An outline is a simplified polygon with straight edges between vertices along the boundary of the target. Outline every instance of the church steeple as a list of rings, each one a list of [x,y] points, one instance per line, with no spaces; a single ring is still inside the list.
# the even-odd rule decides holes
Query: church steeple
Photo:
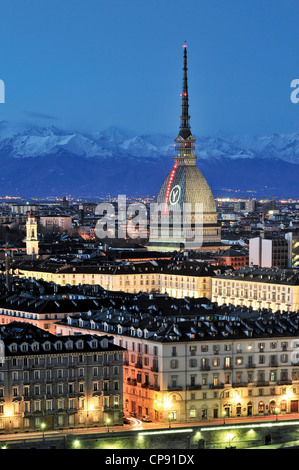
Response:
[[[190,125],[189,105],[188,82],[187,69],[188,71],[187,62],[187,47],[186,40],[183,46],[184,50],[183,63],[183,77],[182,100],[182,111],[180,119],[181,121],[180,128],[178,136],[175,140],[175,145],[176,149],[175,154],[175,160],[178,164],[179,162],[188,163],[194,163],[195,159],[195,140],[192,135]]]

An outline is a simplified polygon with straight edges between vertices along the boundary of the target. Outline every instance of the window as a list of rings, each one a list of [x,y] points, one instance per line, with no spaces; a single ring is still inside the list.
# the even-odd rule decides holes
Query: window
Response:
[[[12,378],[14,381],[18,380],[18,372],[13,372],[12,374]]]
[[[34,411],[41,411],[41,402],[39,401],[34,401]]]
[[[97,382],[93,382],[93,391],[95,392],[99,390],[99,383]]]
[[[40,379],[40,371],[38,370],[34,370],[34,377],[35,381],[36,379]]]
[[[46,403],[46,410],[50,411],[51,410],[53,409],[53,404],[52,400],[47,400]]]
[[[286,354],[282,354],[281,357],[281,362],[283,363],[287,363],[288,361],[288,355]]]
[[[265,362],[265,356],[263,355],[259,355],[259,364],[264,364]]]
[[[230,368],[231,366],[231,359],[230,357],[226,357],[224,363],[224,367],[226,368]]]

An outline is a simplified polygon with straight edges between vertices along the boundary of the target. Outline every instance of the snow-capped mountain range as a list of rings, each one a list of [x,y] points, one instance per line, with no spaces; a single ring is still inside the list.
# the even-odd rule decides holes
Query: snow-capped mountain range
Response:
[[[1,174],[0,196],[8,195],[35,196],[60,196],[68,194],[86,197],[102,196],[107,194],[154,195],[173,164],[174,140],[176,136],[156,135],[133,136],[114,127],[97,133],[84,133],[63,130],[56,127],[33,127],[14,125],[4,121],[0,125],[0,152]],[[196,146],[197,164],[210,184],[215,196],[225,194],[230,190],[262,195],[276,191],[280,196],[298,197],[297,182],[299,175],[299,132],[291,134],[256,136],[196,136]]]

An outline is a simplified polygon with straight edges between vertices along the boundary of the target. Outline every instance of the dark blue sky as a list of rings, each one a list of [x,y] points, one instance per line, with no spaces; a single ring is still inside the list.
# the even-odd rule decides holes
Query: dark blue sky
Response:
[[[158,132],[176,136],[179,125],[183,56],[182,44],[186,39],[188,46],[188,59],[191,125],[193,133],[200,135],[219,133],[246,134],[260,134],[276,132],[293,132],[299,129],[299,106],[290,102],[290,82],[299,76],[298,44],[299,40],[299,3],[295,0],[94,0],[2,0],[1,5],[0,50],[0,77],[6,84],[6,103],[0,105],[0,120],[21,121],[87,131],[99,131],[111,126],[117,126],[140,134]]]

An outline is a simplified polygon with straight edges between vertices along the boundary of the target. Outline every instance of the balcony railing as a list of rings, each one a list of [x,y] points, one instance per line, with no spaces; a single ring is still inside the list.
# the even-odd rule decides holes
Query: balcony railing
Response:
[[[189,385],[188,387],[187,385],[187,390],[201,390],[202,386],[200,385]]]
[[[281,380],[276,383],[279,385],[292,385],[292,380],[285,379],[287,380]]]
[[[220,389],[224,388],[224,384],[223,383],[220,383],[216,384],[210,384],[209,387],[211,389]]]
[[[269,381],[259,380],[257,380],[256,385],[257,386],[269,386]]]
[[[136,386],[137,384],[137,380],[135,379],[127,378],[127,381],[129,385],[131,385]]]

